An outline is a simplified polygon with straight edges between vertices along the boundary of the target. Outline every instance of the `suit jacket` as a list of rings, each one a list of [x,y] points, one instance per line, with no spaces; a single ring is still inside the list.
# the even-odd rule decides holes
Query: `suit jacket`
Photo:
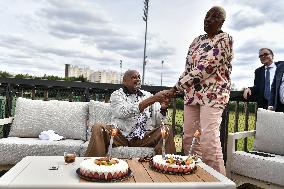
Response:
[[[251,94],[250,100],[252,98],[256,100],[259,108],[262,108],[267,109],[268,105],[268,101],[264,98],[265,78],[265,66],[263,65],[255,70],[254,85],[255,86],[251,87],[250,88],[252,92],[252,96]],[[275,62],[276,67],[278,67],[281,62]]]
[[[282,78],[284,73],[284,61],[281,61],[275,72],[275,74],[271,87],[271,93],[269,102],[269,106],[273,106],[273,110],[276,111],[280,112],[284,112],[284,104],[281,103],[280,100],[279,94],[280,86],[282,82]]]

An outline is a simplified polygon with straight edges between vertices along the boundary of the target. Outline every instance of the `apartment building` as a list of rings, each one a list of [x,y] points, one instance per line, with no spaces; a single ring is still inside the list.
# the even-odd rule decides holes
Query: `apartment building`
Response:
[[[88,67],[81,68],[77,66],[74,66],[69,64],[65,64],[65,77],[77,77],[82,76],[88,80],[88,81],[98,83],[110,83],[117,84],[121,83],[121,74],[115,71],[107,70],[102,70],[94,71],[92,70]]]

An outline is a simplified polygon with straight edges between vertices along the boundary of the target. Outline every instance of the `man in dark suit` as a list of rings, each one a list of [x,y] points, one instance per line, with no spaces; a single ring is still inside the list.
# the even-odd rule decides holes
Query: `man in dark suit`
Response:
[[[245,89],[243,95],[244,99],[253,98],[257,101],[258,107],[258,108],[262,108],[267,109],[268,107],[268,102],[270,98],[270,87],[272,83],[275,73],[276,69],[279,64],[279,62],[275,62],[273,61],[274,55],[272,50],[268,48],[261,48],[259,51],[259,57],[260,61],[263,65],[255,70],[254,86]],[[266,77],[267,74],[270,77]]]
[[[277,68],[275,74],[275,78],[274,76],[273,82],[271,86],[271,92],[268,109],[271,110],[273,110],[279,112],[284,112],[284,74],[284,61],[281,61],[281,63]]]

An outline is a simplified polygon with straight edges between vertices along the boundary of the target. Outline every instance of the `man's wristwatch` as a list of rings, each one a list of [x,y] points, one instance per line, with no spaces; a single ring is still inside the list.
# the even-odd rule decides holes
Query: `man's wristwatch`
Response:
[[[267,110],[273,110],[273,106],[268,106]]]
[[[162,109],[161,107],[160,112],[163,116],[166,116],[167,111],[167,107],[166,109]]]

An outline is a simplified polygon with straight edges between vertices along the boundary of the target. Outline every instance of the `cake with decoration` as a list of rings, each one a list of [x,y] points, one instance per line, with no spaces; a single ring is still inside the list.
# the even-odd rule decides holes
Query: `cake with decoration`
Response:
[[[163,172],[178,173],[188,174],[192,172],[196,169],[195,158],[194,156],[184,156],[168,154],[165,157],[165,159],[162,158],[162,155],[155,155],[153,158],[152,163],[152,167]]]
[[[105,181],[116,179],[118,180],[128,175],[129,169],[129,167],[126,161],[115,158],[105,157],[101,158],[97,158],[93,157],[95,158],[90,158],[82,161],[80,165],[80,175],[91,179],[95,179]]]

